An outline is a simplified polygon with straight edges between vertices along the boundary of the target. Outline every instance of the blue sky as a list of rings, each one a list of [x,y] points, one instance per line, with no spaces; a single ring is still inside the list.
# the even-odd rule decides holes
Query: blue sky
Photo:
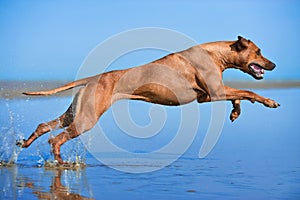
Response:
[[[279,1],[263,1],[259,0],[239,1],[235,0],[227,1],[198,1],[194,0],[182,1],[170,0],[162,1],[158,0],[144,1],[37,1],[30,0],[26,1],[11,1],[1,0],[0,8],[0,80],[74,80],[81,64],[92,49],[111,36],[130,29],[145,27],[158,27],[172,29],[187,35],[200,43],[223,40],[234,40],[239,34],[252,40],[261,48],[264,55],[277,64],[277,68],[272,72],[267,73],[265,78],[269,80],[280,79],[300,79],[299,39],[300,33],[300,1],[283,0]],[[143,55],[133,56],[125,62],[120,64],[120,68],[131,67],[163,56],[165,52],[161,52],[147,55],[148,51]],[[250,80],[251,78],[242,73],[230,72],[224,75],[231,79],[243,79]]]

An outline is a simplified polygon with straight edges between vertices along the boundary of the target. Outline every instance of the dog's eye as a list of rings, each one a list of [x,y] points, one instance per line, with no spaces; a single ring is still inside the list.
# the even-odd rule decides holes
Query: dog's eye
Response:
[[[256,51],[256,53],[259,57],[261,54],[261,50],[260,49]]]

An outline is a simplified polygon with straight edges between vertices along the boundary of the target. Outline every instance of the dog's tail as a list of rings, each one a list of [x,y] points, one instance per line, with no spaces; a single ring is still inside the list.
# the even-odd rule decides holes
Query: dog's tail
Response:
[[[91,78],[94,78],[92,77],[88,77],[90,78],[86,78],[82,79],[72,82],[69,83],[57,88],[50,90],[45,91],[31,92],[24,92],[21,94],[30,95],[50,95],[63,91],[71,89],[78,86],[82,86],[87,84]]]

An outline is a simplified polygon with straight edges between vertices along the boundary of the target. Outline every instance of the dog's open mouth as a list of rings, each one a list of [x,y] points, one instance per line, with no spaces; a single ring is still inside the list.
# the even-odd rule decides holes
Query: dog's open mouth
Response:
[[[263,79],[264,74],[265,70],[259,65],[255,63],[251,63],[250,65],[249,63],[249,68],[253,76],[257,79]]]

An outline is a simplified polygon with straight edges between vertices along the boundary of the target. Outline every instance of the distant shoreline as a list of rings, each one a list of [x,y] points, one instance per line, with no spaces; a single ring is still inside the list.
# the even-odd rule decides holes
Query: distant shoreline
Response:
[[[29,91],[36,91],[47,90],[55,88],[64,85],[70,81],[0,81],[0,99],[26,98],[30,97],[22,94],[22,92]],[[228,86],[240,89],[273,89],[296,88],[300,88],[300,80],[276,80],[274,81],[224,81],[224,84]],[[62,92],[52,96],[59,97],[63,97],[72,96],[74,90],[68,90],[70,91]],[[30,98],[35,98],[34,96]]]

